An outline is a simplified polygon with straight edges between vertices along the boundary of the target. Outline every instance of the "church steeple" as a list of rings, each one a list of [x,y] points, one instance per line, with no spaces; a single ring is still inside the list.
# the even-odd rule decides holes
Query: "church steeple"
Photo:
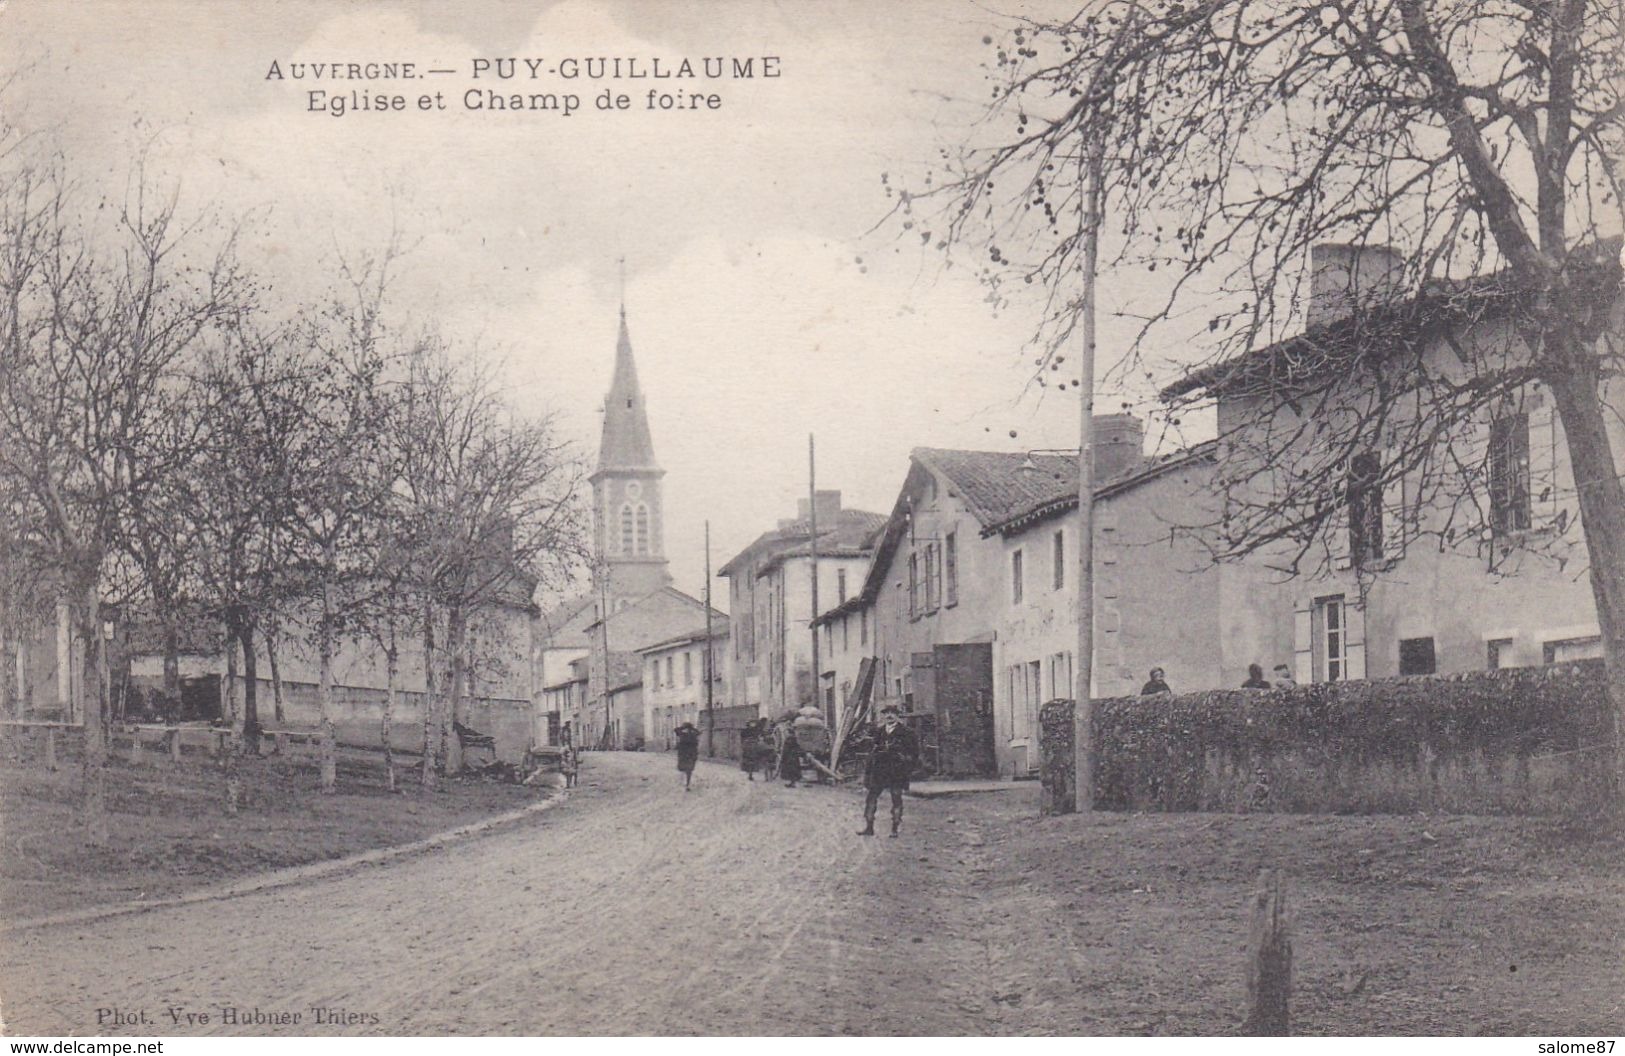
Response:
[[[615,363],[611,385],[605,401],[598,465],[599,473],[614,469],[657,469],[643,396],[640,388],[623,304],[621,310]]]
[[[590,478],[594,493],[594,528],[605,591],[612,609],[671,583],[663,542],[662,471],[656,458],[628,330],[623,294],[613,376],[603,409],[603,420],[597,468]]]

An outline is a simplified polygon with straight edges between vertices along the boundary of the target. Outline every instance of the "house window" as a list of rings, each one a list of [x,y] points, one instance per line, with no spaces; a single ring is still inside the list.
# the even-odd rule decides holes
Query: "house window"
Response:
[[[1436,670],[1435,643],[1432,637],[1415,638],[1399,640],[1399,672],[1400,676],[1433,674]]]
[[[1486,641],[1486,658],[1488,670],[1497,670],[1511,666],[1509,662],[1513,645],[1513,638],[1499,638]]]
[[[1064,651],[1052,655],[1050,659],[1050,699],[1073,699],[1074,694],[1072,662],[1072,653]]]
[[[669,656],[665,660],[665,684],[668,686],[675,686],[674,667],[674,658]]]
[[[957,541],[956,532],[950,531],[945,537],[944,561],[946,585],[945,604],[951,606],[957,604]]]
[[[1018,713],[1025,714],[1026,707],[1025,696],[1025,682],[1023,664],[1012,664],[1007,670],[1008,692],[1009,707],[1007,713],[1006,736],[1013,739],[1016,735],[1016,717]]]
[[[1529,439],[1528,416],[1524,414],[1509,414],[1494,419],[1490,425],[1489,478],[1491,529],[1499,534],[1529,529],[1531,522]]]
[[[836,578],[838,604],[843,603],[847,600],[847,571],[844,569],[837,569]]]
[[[1056,530],[1053,536],[1053,589],[1060,590],[1065,586],[1065,557],[1064,534],[1062,530]]]
[[[1026,708],[1024,716],[1025,735],[1036,739],[1038,732],[1038,714],[1042,701],[1042,661],[1034,660],[1026,664],[1026,680],[1028,685],[1026,697]]]
[[[1543,642],[1543,659],[1546,664],[1567,662],[1584,659],[1603,657],[1601,637],[1598,635]]]
[[[1019,549],[1012,554],[1011,563],[1011,596],[1012,604],[1020,604],[1023,600],[1024,587],[1023,572],[1023,551]]]
[[[842,632],[842,650],[843,654],[850,650],[849,619],[848,615],[843,615],[841,620]]]
[[[833,649],[833,627],[832,623],[826,623],[823,628],[824,634],[824,650],[826,659],[832,659],[834,654]]]
[[[692,664],[693,654],[689,652],[684,652],[684,685],[693,685],[693,673]]]
[[[1343,594],[1315,599],[1313,613],[1314,659],[1314,681],[1342,681],[1347,675],[1347,614]]]
[[[634,517],[633,507],[629,504],[621,506],[620,517],[620,550],[625,553],[633,553],[635,544]]]
[[[911,618],[917,617],[919,613],[919,593],[918,554],[910,553],[908,568],[909,592],[909,613]]]
[[[932,543],[925,547],[925,578],[926,612],[934,612],[938,609],[941,598],[941,589],[940,556],[936,544]]]
[[[1350,559],[1357,568],[1383,557],[1383,519],[1380,457],[1371,451],[1354,456],[1350,461],[1346,484]]]
[[[867,610],[860,610],[860,645],[867,645],[868,641],[868,627]]]

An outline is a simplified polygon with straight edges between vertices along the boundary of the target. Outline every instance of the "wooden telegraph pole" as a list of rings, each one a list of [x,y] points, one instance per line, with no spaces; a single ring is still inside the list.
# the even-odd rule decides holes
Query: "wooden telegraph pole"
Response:
[[[1102,219],[1102,142],[1099,133],[1091,133],[1085,162],[1088,183],[1085,222],[1083,293],[1081,326],[1083,339],[1080,373],[1080,411],[1078,477],[1079,519],[1077,571],[1078,591],[1077,612],[1078,624],[1074,718],[1074,810],[1091,811],[1093,806],[1093,747],[1092,666],[1094,640],[1093,495],[1094,487],[1093,440],[1094,382],[1096,347],[1096,274],[1099,235]]]
[[[809,534],[811,577],[811,608],[810,627],[812,635],[812,687],[816,706],[823,711],[820,653],[817,623],[819,613],[818,541],[814,437],[809,433]],[[833,732],[835,720],[832,707],[825,716],[828,727]]]
[[[703,675],[706,684],[705,705],[707,720],[707,757],[715,757],[714,676],[714,660],[712,642],[712,584],[709,521],[705,523],[705,571],[706,579],[704,595],[706,614]]]

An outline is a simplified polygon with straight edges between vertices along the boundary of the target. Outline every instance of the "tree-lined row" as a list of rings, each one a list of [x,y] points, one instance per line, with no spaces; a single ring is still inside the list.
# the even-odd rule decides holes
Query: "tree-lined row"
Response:
[[[203,619],[220,628],[228,669],[243,664],[241,706],[230,708],[242,750],[255,751],[260,727],[257,657],[276,658],[280,635],[299,634],[320,659],[322,788],[334,788],[333,658],[342,640],[369,640],[386,657],[392,707],[400,677],[400,644],[415,634],[424,644],[426,695],[422,780],[461,765],[452,725],[468,682],[466,635],[472,615],[497,598],[529,600],[538,582],[566,573],[583,547],[580,463],[545,418],[526,418],[505,404],[488,377],[458,359],[446,338],[392,317],[386,299],[397,248],[338,261],[326,296],[289,305],[243,263],[234,234],[212,223],[184,220],[175,199],[138,186],[121,206],[81,201],[50,168],[16,166],[0,188],[0,556],[9,644],[41,606],[67,600],[78,641],[103,644],[104,604],[139,613],[162,628],[165,694],[179,695],[179,648],[188,621]],[[105,839],[103,776],[110,701],[104,646],[84,649],[85,800],[90,836]]]

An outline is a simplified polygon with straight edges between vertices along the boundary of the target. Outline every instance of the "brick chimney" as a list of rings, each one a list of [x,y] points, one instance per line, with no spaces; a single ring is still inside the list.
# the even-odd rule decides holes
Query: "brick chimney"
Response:
[[[821,534],[824,529],[834,527],[841,508],[841,492],[837,490],[817,490],[815,494],[817,509],[817,517]],[[809,519],[809,501],[805,499],[798,499],[797,520],[803,522]]]
[[[1143,452],[1145,429],[1143,421],[1131,414],[1094,415],[1093,425],[1094,479],[1098,485],[1128,474],[1139,468],[1144,459]]]
[[[1307,327],[1314,328],[1348,316],[1360,308],[1368,308],[1390,299],[1401,284],[1404,261],[1399,252],[1388,246],[1367,246],[1325,243],[1313,246],[1311,252],[1311,293],[1306,318]]]

